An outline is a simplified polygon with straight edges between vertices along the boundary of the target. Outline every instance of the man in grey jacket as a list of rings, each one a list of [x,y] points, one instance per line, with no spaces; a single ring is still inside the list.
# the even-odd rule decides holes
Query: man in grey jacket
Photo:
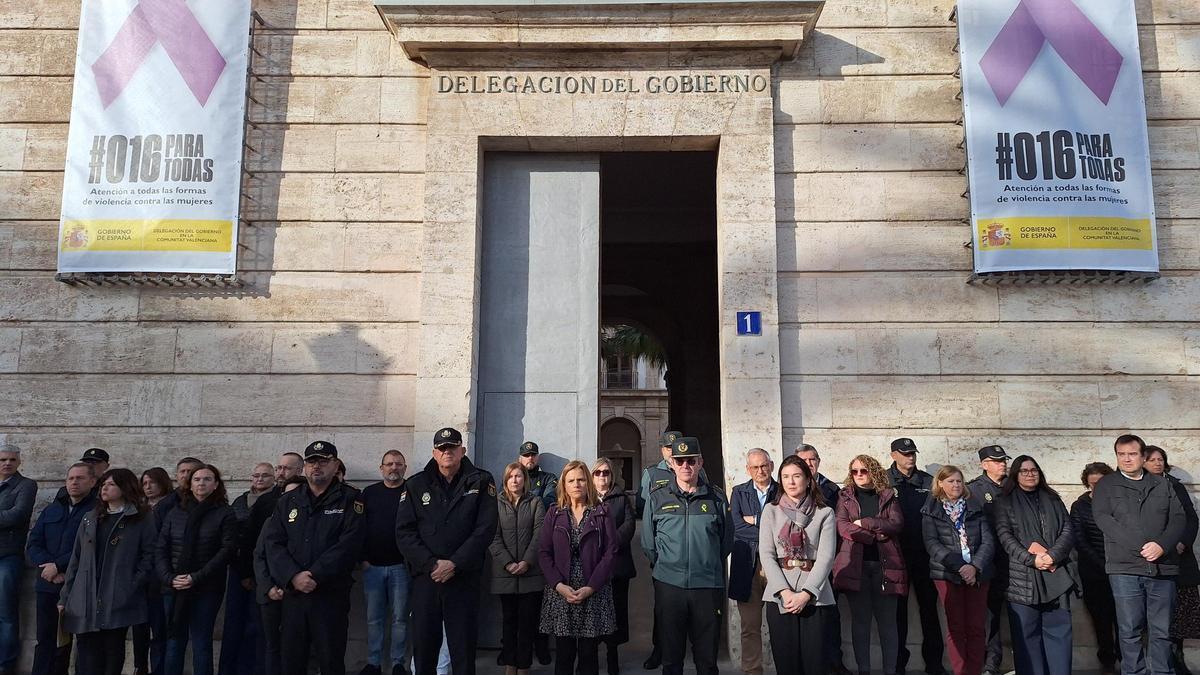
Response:
[[[19,474],[22,453],[17,446],[10,444],[0,445],[0,675],[9,675],[15,673],[19,654],[19,616],[20,606],[18,593],[25,564],[24,550],[37,490],[36,482]]]
[[[1093,511],[1096,524],[1104,536],[1106,565],[1115,601],[1123,674],[1148,673],[1141,632],[1148,629],[1150,660],[1154,672],[1169,672],[1172,654],[1169,634],[1176,592],[1175,578],[1179,569],[1176,545],[1181,541],[1185,525],[1184,509],[1166,479],[1143,470],[1146,444],[1137,435],[1127,434],[1119,437],[1114,444],[1118,471],[1101,478],[1094,491]]]

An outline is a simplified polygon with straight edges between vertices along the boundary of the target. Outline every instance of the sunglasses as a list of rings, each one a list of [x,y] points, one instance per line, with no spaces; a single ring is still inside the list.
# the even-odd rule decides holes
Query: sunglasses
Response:
[[[682,458],[673,458],[674,463],[678,466],[682,466],[686,465],[691,466],[697,463],[697,457],[684,457]]]
[[[870,475],[870,469],[861,468],[863,469],[850,469],[851,475]]]
[[[593,476],[598,477],[606,477],[611,476],[612,471],[608,470],[593,470]]]

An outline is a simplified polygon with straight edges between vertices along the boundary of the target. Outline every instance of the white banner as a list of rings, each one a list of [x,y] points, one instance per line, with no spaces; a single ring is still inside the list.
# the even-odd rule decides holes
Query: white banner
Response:
[[[1159,268],[1140,56],[1134,0],[959,0],[958,14],[975,265],[975,272],[1076,269],[1157,272]]]
[[[247,0],[83,0],[78,44],[60,226],[58,268],[60,272],[184,272],[233,274],[235,270],[250,7]]]

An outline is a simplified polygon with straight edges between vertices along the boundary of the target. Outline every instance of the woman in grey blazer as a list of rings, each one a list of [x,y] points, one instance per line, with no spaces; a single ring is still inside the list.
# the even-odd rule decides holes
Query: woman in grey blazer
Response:
[[[826,672],[824,657],[824,628],[827,614],[835,601],[829,580],[837,545],[835,514],[826,504],[807,463],[794,455],[785,458],[780,467],[778,477],[781,489],[774,501],[766,506],[760,520],[758,549],[766,583],[763,599],[770,633],[771,648],[778,672],[801,675],[816,675]]]
[[[501,491],[498,496],[498,525],[491,546],[490,592],[500,596],[502,612],[502,633],[499,665],[505,666],[506,675],[528,672],[533,660],[533,642],[539,618],[544,580],[538,561],[538,543],[545,511],[542,500],[529,492],[527,471],[515,461],[505,468]]]
[[[95,510],[83,517],[59,600],[64,631],[77,635],[77,674],[82,675],[120,675],[124,664],[126,635],[129,627],[147,622],[146,588],[152,577],[153,552],[157,531],[136,476],[127,469],[114,469],[104,473],[99,482],[99,499]]]

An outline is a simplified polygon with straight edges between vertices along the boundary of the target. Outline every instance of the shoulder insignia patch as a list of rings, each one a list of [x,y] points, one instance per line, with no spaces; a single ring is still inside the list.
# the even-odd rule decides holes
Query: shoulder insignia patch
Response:
[[[985,493],[984,496],[985,500],[989,503],[993,501],[993,495],[990,493]]]
[[[362,515],[364,512],[364,504],[360,501],[354,501],[353,508],[356,514]]]
[[[429,492],[424,492],[421,497],[422,505],[429,505],[431,502],[431,496]]]
[[[488,488],[488,492],[490,496],[495,497],[497,494],[496,489],[494,484],[489,484]]]

